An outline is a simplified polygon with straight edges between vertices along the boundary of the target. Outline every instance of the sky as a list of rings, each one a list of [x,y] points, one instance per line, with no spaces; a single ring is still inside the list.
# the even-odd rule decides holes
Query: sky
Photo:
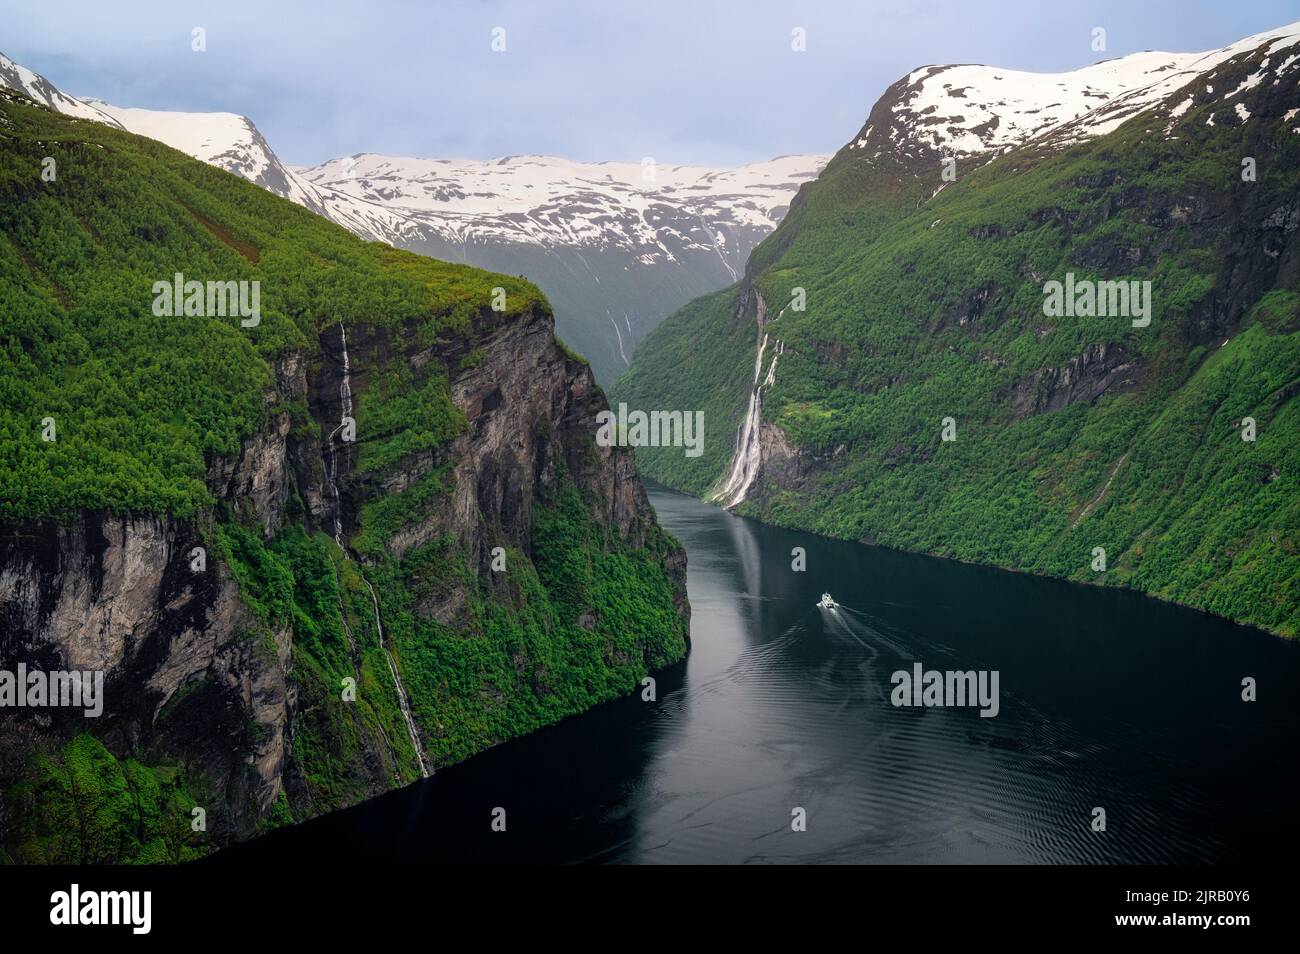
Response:
[[[612,160],[734,165],[792,153],[831,153],[854,136],[885,87],[918,66],[934,63],[980,63],[1050,73],[1141,50],[1203,51],[1300,19],[1300,0],[1091,0],[1001,0],[568,0],[313,0],[190,2],[183,0],[45,0],[24,4],[7,0],[0,50],[71,94],[96,97],[121,106],[243,113],[255,122],[284,162],[306,165],[361,151],[406,156],[473,158],[542,153],[586,161]],[[1106,52],[1092,51],[1095,27],[1105,29]],[[206,51],[192,50],[194,28],[205,30]],[[792,50],[795,29],[803,30],[805,50]],[[492,50],[497,28],[504,31],[504,51]]]

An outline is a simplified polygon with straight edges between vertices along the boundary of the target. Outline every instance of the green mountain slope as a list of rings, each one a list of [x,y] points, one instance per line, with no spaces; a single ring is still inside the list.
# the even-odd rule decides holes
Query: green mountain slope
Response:
[[[670,485],[706,496],[725,484],[755,375],[756,343],[782,344],[774,383],[761,393],[760,470],[737,509],[766,520],[836,536],[1097,583],[1129,586],[1293,636],[1300,628],[1300,294],[1300,135],[1296,135],[1297,73],[1284,67],[1298,46],[1270,51],[1265,43],[1218,66],[1212,85],[1201,79],[1105,134],[1071,144],[1040,138],[976,163],[962,158],[955,182],[945,182],[943,151],[885,147],[873,158],[857,147],[887,123],[908,82],[891,87],[860,134],[800,196],[786,221],[752,256],[742,284],[688,306],[649,335],[611,398],[635,408],[703,409],[710,429],[704,455],[688,460],[679,449],[641,449],[642,470]],[[1150,326],[1136,328],[1127,317],[1050,317],[1044,314],[1044,283],[1074,278],[1151,281]],[[1246,417],[1255,420],[1258,440],[1242,441]],[[955,422],[956,441],[942,441],[944,418]],[[1243,158],[1254,160],[1255,180],[1243,181]],[[1094,548],[1105,549],[1106,570],[1094,569]],[[796,310],[797,289],[805,290],[806,310]]]
[[[7,710],[0,728],[0,862],[139,862],[187,859],[266,829],[360,801],[487,747],[636,689],[646,673],[682,658],[686,648],[684,553],[656,524],[628,452],[596,447],[594,415],[606,406],[587,365],[556,344],[550,307],[531,283],[363,242],[304,209],[150,140],[48,112],[15,95],[0,96],[0,621],[0,667],[104,672],[104,715],[86,719],[80,709]],[[154,283],[185,280],[260,282],[260,323],[245,328],[238,315],[156,315]],[[347,413],[355,419],[356,443],[335,437]]]

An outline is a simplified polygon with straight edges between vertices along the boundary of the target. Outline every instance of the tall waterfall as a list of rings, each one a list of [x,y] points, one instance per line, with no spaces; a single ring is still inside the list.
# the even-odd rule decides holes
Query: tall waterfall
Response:
[[[343,371],[339,389],[342,421],[328,436],[326,451],[328,458],[325,474],[327,484],[334,502],[334,537],[337,544],[346,551],[343,534],[341,494],[338,485],[338,459],[340,451],[336,448],[335,437],[353,415],[353,397],[350,379],[350,357],[348,351],[345,326],[340,322]],[[425,755],[406,692],[393,656],[385,640],[380,609],[374,588],[357,562],[358,571],[372,598],[377,636],[396,687],[400,709],[416,754],[422,779],[429,776]],[[340,609],[345,631],[352,643],[351,633],[347,626],[345,610],[341,604]]]
[[[774,385],[777,362],[784,349],[783,342],[774,339],[772,358],[765,376],[763,372],[763,361],[770,337],[762,331],[756,357],[753,384],[745,418],[738,431],[736,447],[727,477],[709,498],[729,508],[743,502],[757,475],[761,461],[761,420],[763,391]]]

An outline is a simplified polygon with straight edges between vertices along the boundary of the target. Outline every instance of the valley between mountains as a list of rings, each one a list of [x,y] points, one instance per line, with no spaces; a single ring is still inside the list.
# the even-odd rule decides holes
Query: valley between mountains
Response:
[[[975,65],[921,66],[892,84],[835,156],[786,156],[733,169],[515,156],[492,160],[408,159],[361,152],[307,168],[284,164],[245,116],[134,109],[71,94],[0,56],[0,663],[104,673],[104,716],[32,707],[0,721],[0,861],[26,863],[175,863],[376,797],[507,741],[638,691],[646,677],[684,659],[691,637],[684,548],[660,526],[639,474],[779,527],[1151,594],[1292,637],[1300,626],[1300,24],[1204,53],[1141,53],[1049,76]],[[595,437],[610,404],[704,415],[704,450],[611,446]],[[1149,286],[1150,315],[1048,312],[1044,289],[1077,282]],[[155,290],[174,282],[238,282],[261,290],[257,319],[202,307],[159,310]]]

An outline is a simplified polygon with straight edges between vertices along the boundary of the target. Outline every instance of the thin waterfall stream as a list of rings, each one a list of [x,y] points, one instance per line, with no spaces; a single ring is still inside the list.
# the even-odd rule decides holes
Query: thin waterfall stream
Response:
[[[394,659],[385,642],[381,615],[376,593],[373,586],[362,573],[362,578],[370,592],[374,609],[376,625],[380,643],[384,651],[397,691],[401,711],[416,754],[422,778],[429,778],[429,773],[408,698]]]
[[[338,486],[338,452],[335,447],[335,437],[347,424],[353,413],[353,398],[350,377],[350,357],[347,345],[345,324],[340,322],[343,373],[340,384],[341,422],[330,434],[327,443],[328,465],[325,472],[327,484],[334,503],[334,540],[347,553],[344,541],[340,490]],[[374,587],[365,575],[360,562],[355,560],[360,575],[371,595],[377,635],[395,685],[401,712],[416,755],[422,779],[430,776],[417,727],[409,703],[409,699],[393,656],[385,640],[380,608]],[[347,627],[345,611],[340,605],[344,628],[352,642],[351,634]]]

